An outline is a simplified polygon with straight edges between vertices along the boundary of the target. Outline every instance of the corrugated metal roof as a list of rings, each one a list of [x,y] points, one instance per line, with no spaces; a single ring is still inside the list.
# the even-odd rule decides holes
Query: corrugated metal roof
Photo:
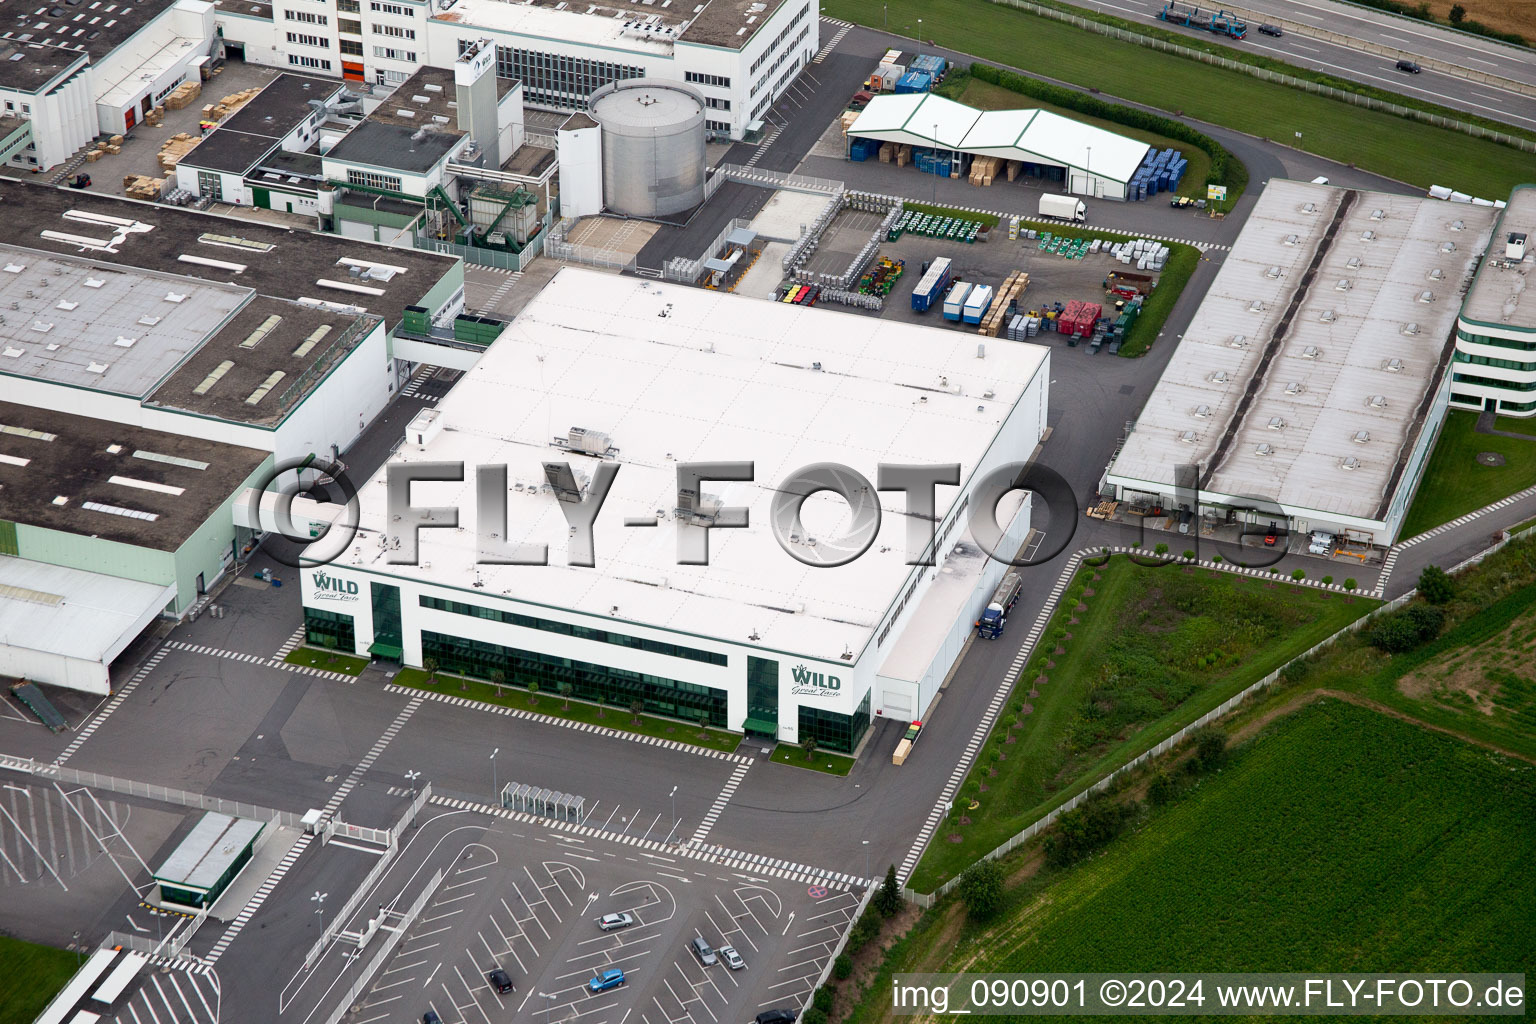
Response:
[[[197,889],[207,889],[213,886],[242,852],[257,836],[264,826],[260,821],[236,818],[216,812],[207,812],[203,817],[154,874],[156,881]]]
[[[115,657],[175,596],[176,586],[151,584],[14,557],[0,557],[0,642],[7,646],[101,663]]]

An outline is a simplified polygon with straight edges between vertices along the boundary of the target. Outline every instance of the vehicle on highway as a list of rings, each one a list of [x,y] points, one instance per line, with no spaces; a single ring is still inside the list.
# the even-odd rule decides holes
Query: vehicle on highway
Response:
[[[1421,73],[1421,68],[1416,62],[1409,60],[1403,59],[1396,62],[1396,69],[1407,73],[1416,74]]]
[[[622,969],[610,968],[595,976],[589,980],[588,987],[591,992],[596,993],[609,990],[625,984],[625,977]]]
[[[703,967],[713,966],[719,962],[715,952],[702,936],[697,936],[689,942],[689,948]]]
[[[746,967],[745,961],[731,945],[722,945],[717,952],[719,956],[731,970],[740,970]]]
[[[787,1008],[775,1008],[758,1014],[755,1019],[755,1024],[793,1024],[797,1015],[795,1010]]]
[[[610,913],[602,916],[596,922],[601,930],[606,931],[616,930],[628,927],[635,923],[632,916],[626,913]]]
[[[441,1018],[433,1010],[428,1010],[423,1015],[422,1020],[422,1024],[442,1024]]]
[[[515,986],[507,972],[499,967],[486,973],[487,979],[496,989],[500,993],[506,993],[514,991]]]
[[[1274,37],[1283,37],[1283,31],[1281,27],[1270,24],[1260,24],[1257,29],[1261,34],[1265,34]]]

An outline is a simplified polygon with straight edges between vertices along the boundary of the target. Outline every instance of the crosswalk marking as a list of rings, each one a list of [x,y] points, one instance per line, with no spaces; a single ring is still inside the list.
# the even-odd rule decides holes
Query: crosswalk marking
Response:
[[[267,658],[260,655],[233,651],[180,641],[168,641],[162,649],[174,649],[255,664],[290,672],[316,676],[334,681],[353,683],[357,682],[357,677],[342,673],[325,670],[309,666],[287,663],[280,657]]]
[[[752,762],[750,760],[746,763],[737,765],[733,770],[729,779],[718,795],[693,835],[692,841],[697,844],[705,839],[737,788],[741,783]]]

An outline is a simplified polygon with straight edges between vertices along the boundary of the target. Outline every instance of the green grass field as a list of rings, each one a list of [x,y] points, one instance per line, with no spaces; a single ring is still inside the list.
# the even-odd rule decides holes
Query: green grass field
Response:
[[[302,646],[290,652],[284,659],[286,663],[305,666],[357,676],[364,672],[369,662],[365,659]]]
[[[5,965],[0,974],[0,1024],[27,1024],[36,1018],[77,969],[77,954],[6,937],[0,937],[0,962]]]
[[[1196,147],[1147,131],[1088,116],[1027,97],[997,85],[966,76],[956,99],[982,110],[1038,108],[1145,142],[1157,149],[1176,148],[1188,161],[1188,169],[1176,194],[1205,199],[1207,181],[1211,163],[1209,155]]]
[[[770,760],[775,763],[837,776],[847,776],[856,762],[850,757],[818,750],[813,758],[807,759],[804,750],[795,745],[781,743],[774,748]]]
[[[1401,538],[1405,540],[1523,489],[1536,485],[1536,437],[1529,441],[1476,433],[1477,413],[1452,410],[1447,417],[1401,531]],[[1536,423],[1500,418],[1499,429],[1536,432]],[[1493,467],[1479,464],[1475,457],[1482,452],[1497,453],[1505,458],[1505,465]]]
[[[1375,601],[1221,572],[1173,566],[1149,569],[1121,556],[1099,569],[1084,569],[1070,588],[1013,692],[1003,718],[982,750],[962,794],[982,804],[969,814],[971,824],[942,824],[908,885],[929,892],[1061,802],[1377,605]],[[1087,610],[1075,611],[1074,597],[1079,595]],[[1019,725],[1010,731],[1007,720],[1015,715]]]
[[[920,16],[925,40],[978,57],[1119,97],[1268,138],[1421,187],[1442,183],[1478,196],[1503,199],[1514,185],[1530,179],[1533,155],[1448,130],[1351,105],[1107,37],[982,0],[892,0],[887,5],[889,31],[915,37]],[[882,25],[882,7],[853,0],[827,0],[826,14],[878,28]]]
[[[435,683],[430,682],[427,673],[420,669],[404,668],[393,678],[395,684],[469,699],[550,716],[727,752],[734,751],[741,741],[740,735],[713,728],[701,730],[698,724],[646,715],[632,716],[627,708],[603,707],[574,699],[567,701],[556,693],[541,692],[535,695],[519,687],[505,684],[499,697],[494,684],[437,673]]]
[[[957,970],[979,952],[985,956],[975,969],[1019,972],[1119,970],[1258,971],[1525,971],[1536,958],[1536,818],[1536,775],[1529,768],[1377,712],[1327,700],[1281,719],[1235,755],[1229,766],[1094,859],[1061,875],[1037,898],[1024,900],[1008,920],[958,947],[944,970]]]

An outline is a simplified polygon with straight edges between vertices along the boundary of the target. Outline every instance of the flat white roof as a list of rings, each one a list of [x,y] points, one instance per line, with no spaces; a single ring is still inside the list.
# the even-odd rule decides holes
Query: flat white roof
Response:
[[[143,399],[249,299],[252,289],[8,245],[0,245],[0,307],[5,309],[4,323],[0,325],[0,372]],[[155,228],[142,222],[104,223],[99,219],[60,223],[60,232],[96,242],[117,248],[127,236]],[[232,249],[203,246],[189,239],[187,254],[239,261],[241,256]]]
[[[209,810],[198,822],[187,836],[154,873],[155,880],[177,886],[206,890],[215,885],[235,860],[256,837],[264,826],[262,821],[234,817]]]
[[[934,146],[976,154],[1084,169],[1108,180],[1129,181],[1151,147],[1145,143],[1044,110],[1028,109],[984,111],[929,93],[875,96],[848,130],[848,134],[922,146]]]
[[[472,468],[464,483],[417,483],[411,496],[416,506],[458,505],[461,530],[422,530],[419,567],[388,564],[383,547],[388,524],[383,472],[361,489],[362,534],[337,564],[466,590],[466,601],[494,595],[741,643],[754,633],[763,648],[829,658],[860,651],[908,578],[903,495],[880,493],[883,520],[874,548],[851,564],[829,569],[807,567],[779,548],[768,525],[773,489],[797,469],[822,461],[848,465],[874,483],[880,463],[961,463],[963,483],[988,450],[1004,420],[1047,358],[1043,347],[566,267],[533,300],[438,406],[445,428],[424,449],[403,445],[393,461],[464,461],[466,465],[507,464],[509,483],[541,485],[543,461],[568,458],[550,442],[575,426],[608,433],[619,472],[595,526],[596,568],[566,566],[567,522],[549,494],[510,494],[508,540],[549,545],[549,566],[475,566],[477,517]],[[726,505],[750,508],[750,527],[710,531],[710,566],[677,565],[677,462],[754,461],[754,483],[705,483]],[[839,499],[822,496],[809,499],[803,513],[808,536],[840,536],[846,505]],[[939,515],[951,508],[961,489],[938,488]],[[655,529],[625,528],[625,518],[655,519],[660,509],[664,518]],[[591,475],[598,461],[571,454],[572,467]]]
[[[1171,485],[1178,465],[1215,467],[1205,489],[1216,494],[1270,499],[1291,507],[1375,521],[1382,518],[1400,466],[1424,422],[1430,392],[1446,356],[1461,292],[1491,227],[1494,210],[1382,193],[1356,191],[1309,283],[1302,281],[1350,190],[1292,181],[1270,180],[1109,472],[1111,483]]]
[[[176,596],[175,584],[157,585],[10,556],[0,556],[0,644],[105,664],[123,650]]]
[[[566,10],[501,0],[460,0],[451,9],[432,15],[433,20],[460,24],[469,31],[487,29],[518,35],[659,56],[671,55],[676,38],[676,34],[625,32],[625,25],[646,21],[656,8],[636,4],[632,16],[614,17],[615,12],[605,9],[593,15],[586,15],[587,3],[574,3]],[[668,19],[654,23],[659,27],[677,29]]]
[[[1536,186],[1525,185],[1515,188],[1499,218],[1496,232],[1491,239],[1488,256],[1467,296],[1462,312],[1463,317],[1480,323],[1524,331],[1536,331],[1536,295],[1525,295],[1534,276],[1529,272],[1536,263]],[[1506,254],[1511,236],[1523,236],[1524,256],[1520,262],[1508,265]],[[1456,203],[1454,210],[1467,210],[1466,206]],[[1473,206],[1472,211],[1483,213],[1485,208]]]

